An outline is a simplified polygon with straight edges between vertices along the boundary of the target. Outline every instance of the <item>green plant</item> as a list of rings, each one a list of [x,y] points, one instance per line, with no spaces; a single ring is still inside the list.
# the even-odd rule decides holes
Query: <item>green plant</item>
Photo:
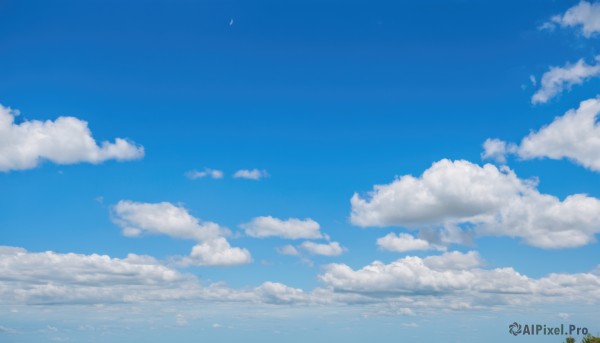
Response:
[[[581,342],[584,343],[600,343],[600,338],[589,335],[587,335],[587,336],[583,338]]]

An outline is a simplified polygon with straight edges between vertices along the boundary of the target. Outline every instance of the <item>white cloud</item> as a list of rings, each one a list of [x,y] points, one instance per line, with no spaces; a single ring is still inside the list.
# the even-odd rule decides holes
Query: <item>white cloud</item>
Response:
[[[591,78],[600,75],[600,65],[596,64],[592,65],[587,64],[582,58],[574,64],[567,63],[564,67],[551,67],[550,70],[543,74],[540,83],[540,89],[533,95],[531,100],[533,104],[541,103],[545,103],[553,97],[565,90],[570,90],[573,85],[578,85]]]
[[[267,304],[360,305],[360,309],[376,313],[387,312],[406,315],[452,309],[462,311],[503,306],[519,306],[535,303],[563,302],[572,306],[576,303],[598,303],[600,299],[600,273],[553,274],[536,279],[520,274],[511,268],[481,269],[482,261],[476,252],[462,253],[454,252],[424,258],[408,257],[386,264],[377,261],[356,271],[343,264],[328,264],[319,278],[324,286],[307,291],[268,280],[255,288],[230,289],[222,283],[214,283],[203,287],[196,276],[182,273],[161,264],[150,256],[131,255],[122,259],[102,255],[64,254],[49,251],[38,253],[12,247],[0,247],[0,304],[103,304],[135,303],[139,306],[153,302],[163,307],[177,308],[175,301],[200,301],[209,304],[224,302],[230,306],[234,302],[256,305]]]
[[[213,302],[246,302],[251,304],[266,303],[311,302],[319,303],[326,302],[301,291],[281,284],[268,281],[255,288],[236,290],[227,287],[221,282],[202,286],[196,276],[179,272],[164,265],[152,257],[130,254],[123,259],[97,254],[88,255],[72,253],[63,254],[50,251],[42,252],[29,252],[24,249],[15,247],[0,246],[0,304],[106,304],[161,302],[198,299]],[[216,249],[216,253],[220,254],[223,249]],[[225,240],[215,244],[226,244]]]
[[[582,33],[587,38],[591,37],[600,31],[600,3],[592,3],[585,1],[581,1],[580,3],[570,8],[562,15],[558,15],[551,18],[550,22],[545,23],[541,28],[544,29],[552,29],[557,25],[564,27],[581,27]]]
[[[418,250],[422,250],[443,249],[442,247],[438,247],[428,241],[423,239],[417,238],[409,234],[403,233],[398,234],[390,233],[382,238],[377,239],[377,246],[385,250],[397,252],[405,252]]]
[[[143,203],[126,200],[120,200],[113,208],[114,222],[122,228],[124,236],[139,236],[142,234],[164,234],[175,238],[192,239],[200,241],[217,237],[228,230],[212,222],[202,222],[188,213],[186,209],[180,206],[176,206],[168,202],[154,203]]]
[[[275,250],[279,253],[283,255],[294,256],[300,255],[297,249],[294,246],[290,245],[284,245],[286,246],[279,247]]]
[[[557,159],[568,159],[593,171],[600,171],[600,126],[597,121],[600,110],[600,98],[593,98],[581,102],[579,108],[567,111],[563,116],[557,117],[548,125],[543,127],[536,132],[532,132],[521,141],[520,145],[506,143],[496,139],[488,139],[484,144],[485,151],[481,156],[487,158],[493,158],[500,162],[505,161],[505,154],[514,154],[523,159],[546,158]]]
[[[248,250],[236,247],[232,248],[226,239],[221,237],[219,238],[208,240],[193,247],[192,251],[189,257],[184,257],[181,262],[181,263],[185,265],[214,266],[223,266],[240,265],[250,263],[252,260],[251,256]]]
[[[188,178],[193,180],[206,177],[209,177],[213,179],[222,179],[224,175],[222,171],[208,168],[206,168],[202,171],[193,170],[186,173],[186,175]]]
[[[113,143],[106,141],[98,144],[93,137],[86,122],[74,117],[60,117],[53,121],[25,120],[19,124],[15,124],[14,119],[19,113],[15,110],[0,105],[0,171],[21,170],[35,168],[41,162],[46,160],[58,164],[71,164],[86,162],[95,164],[114,159],[120,161],[139,159],[144,156],[144,148],[122,138],[116,138]]]
[[[571,248],[581,246],[595,242],[595,235],[600,232],[600,200],[583,194],[570,195],[562,201],[551,195],[541,194],[532,189],[521,196],[515,197],[497,212],[495,220],[490,220],[480,225],[479,230],[479,235],[494,235],[499,236],[522,237],[527,244],[543,248]]]
[[[447,252],[442,255],[429,256],[423,259],[423,263],[429,268],[433,270],[443,271],[446,270],[467,270],[483,266],[483,262],[478,253],[474,251],[470,251],[466,253],[462,253],[457,251],[450,251],[452,252]]]
[[[452,303],[458,304],[464,309],[485,303],[506,304],[522,304],[542,300],[577,299],[582,300],[586,298],[590,301],[597,301],[600,297],[600,277],[590,273],[574,274],[554,274],[538,279],[533,279],[518,273],[513,268],[480,269],[481,261],[475,252],[466,253],[452,252],[439,256],[423,258],[409,256],[387,264],[376,261],[356,271],[344,264],[328,264],[318,279],[338,292],[357,293],[373,297],[389,298],[395,296],[399,297],[406,296],[416,302],[416,297],[423,295],[434,295],[436,300],[445,303],[449,309]]]
[[[460,234],[451,230],[465,231],[460,227],[467,227],[478,236],[494,235],[499,236],[520,237],[528,244],[543,248],[562,248],[577,247],[594,242],[596,234],[600,232],[600,200],[581,194],[570,195],[562,201],[553,196],[539,193],[533,181],[520,179],[507,167],[498,168],[490,164],[481,166],[465,161],[442,160],[435,163],[418,178],[409,175],[403,176],[387,185],[376,185],[365,199],[356,193],[351,200],[352,209],[351,220],[357,226],[397,226],[422,229],[441,226],[460,242]]]
[[[482,159],[491,159],[497,162],[502,164],[506,163],[506,155],[510,153],[514,153],[516,150],[516,146],[513,144],[508,144],[502,140],[496,139],[487,139],[483,145],[484,151],[481,155]]]
[[[321,243],[317,243],[309,241],[304,241],[299,247],[304,250],[311,254],[329,256],[337,256],[343,254],[344,250],[338,242]]]
[[[283,220],[269,216],[261,216],[253,219],[249,223],[241,224],[240,227],[244,229],[246,234],[252,237],[262,238],[267,237],[279,237],[289,239],[297,239],[304,238],[309,239],[322,238],[322,235],[320,231],[320,225],[315,221],[309,218],[303,220],[295,218],[290,218],[286,220]]]
[[[530,79],[531,84],[535,87],[537,85],[537,81],[534,75],[530,75],[529,79]]]
[[[155,203],[141,203],[123,200],[113,207],[114,222],[120,226],[125,236],[138,236],[142,234],[164,234],[176,238],[191,239],[201,242],[193,248],[190,256],[182,258],[179,263],[185,265],[218,266],[236,265],[248,263],[252,261],[250,253],[246,249],[238,248],[232,248],[227,240],[221,236],[228,234],[229,230],[212,222],[203,222],[189,214],[185,208],[167,202]]]
[[[258,296],[264,301],[268,303],[275,304],[286,304],[302,302],[306,302],[307,298],[306,294],[303,290],[295,288],[290,287],[280,283],[272,282],[265,282],[255,290]]]
[[[59,303],[80,302],[86,303],[101,302],[126,302],[151,297],[178,297],[173,290],[190,284],[192,280],[176,271],[161,265],[151,257],[131,254],[125,259],[114,258],[104,255],[61,254],[53,252],[30,253],[23,249],[10,247],[0,247],[0,297],[11,302],[40,303]],[[155,293],[158,289],[162,294]]]
[[[525,188],[523,184],[510,169],[498,169],[495,165],[487,164],[482,167],[464,160],[452,161],[445,159],[435,163],[418,178],[408,175],[403,176],[386,185],[375,185],[373,191],[364,198],[355,193],[351,199],[352,210],[351,217],[351,222],[356,225],[364,227],[369,226],[406,226],[411,227],[421,224],[434,224],[449,220],[461,218],[468,218],[492,212],[504,203],[506,199]]]
[[[553,122],[537,131],[531,133],[523,139],[518,149],[518,156],[524,159],[547,157],[553,159],[561,159],[566,158],[594,171],[600,171],[600,127],[597,122],[597,118],[600,111],[600,99],[594,98],[582,102],[577,110],[570,110],[560,117],[555,118]]]
[[[242,169],[243,170],[239,170],[234,173],[234,178],[248,179],[253,180],[260,180],[260,179],[268,177],[269,175],[266,170],[262,170],[254,169],[250,170]]]

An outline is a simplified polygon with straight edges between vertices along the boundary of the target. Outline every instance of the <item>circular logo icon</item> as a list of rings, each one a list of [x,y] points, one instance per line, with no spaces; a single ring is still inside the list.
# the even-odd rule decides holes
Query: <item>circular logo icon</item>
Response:
[[[509,333],[510,333],[515,336],[519,335],[522,331],[522,326],[516,322],[513,322],[513,323],[509,325]]]

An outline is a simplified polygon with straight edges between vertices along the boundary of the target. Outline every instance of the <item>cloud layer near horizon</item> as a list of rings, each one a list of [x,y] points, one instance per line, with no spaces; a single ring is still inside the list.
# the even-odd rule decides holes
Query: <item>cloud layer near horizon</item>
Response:
[[[102,255],[62,254],[50,251],[42,252],[29,252],[21,248],[0,246],[0,300],[5,304],[106,304],[200,300],[216,302],[236,302],[278,304],[308,304],[317,305],[340,304],[396,304],[411,313],[439,308],[471,309],[528,304],[542,302],[597,303],[600,299],[600,276],[597,272],[570,274],[552,274],[536,279],[520,274],[511,268],[484,269],[484,262],[477,252],[460,253],[455,251],[423,258],[408,256],[387,264],[376,261],[362,268],[355,270],[344,264],[328,264],[318,277],[324,286],[308,291],[267,280],[255,288],[233,289],[221,283],[202,285],[197,277],[171,269],[151,257],[131,254],[122,259]]]

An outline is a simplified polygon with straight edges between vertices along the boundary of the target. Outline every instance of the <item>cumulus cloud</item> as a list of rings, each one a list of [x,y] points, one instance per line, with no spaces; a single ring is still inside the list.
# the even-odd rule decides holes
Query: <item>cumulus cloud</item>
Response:
[[[374,190],[363,197],[355,193],[351,200],[352,209],[351,218],[352,223],[359,226],[396,226],[419,229],[424,229],[439,226],[451,231],[467,227],[479,236],[493,235],[498,236],[520,237],[528,244],[543,248],[565,248],[581,246],[595,241],[595,236],[600,230],[600,200],[583,194],[577,194],[566,197],[563,201],[554,196],[539,193],[535,181],[518,179],[514,172],[507,167],[498,168],[490,164],[481,166],[465,161],[442,160],[435,163],[418,178],[407,174],[388,184],[374,186]]]
[[[404,252],[420,250],[426,250],[439,249],[443,250],[443,248],[435,245],[424,239],[416,238],[410,234],[404,233],[397,234],[393,233],[389,233],[387,236],[382,237],[377,240],[377,245],[380,249],[397,252]]]
[[[192,239],[200,241],[217,237],[228,230],[212,222],[203,222],[189,214],[189,212],[183,207],[174,205],[168,202],[152,203],[143,203],[126,200],[120,200],[113,208],[113,221],[121,227],[124,235],[133,237],[145,234],[164,234],[175,238]]]
[[[524,159],[547,157],[553,159],[569,159],[585,167],[595,171],[600,171],[600,127],[597,122],[597,118],[600,111],[600,99],[594,98],[582,102],[577,110],[570,110],[560,117],[555,118],[553,122],[537,131],[531,133],[523,139],[518,149],[518,156]]]
[[[44,161],[48,161],[58,164],[72,164],[84,162],[97,164],[109,160],[116,160],[120,161],[140,159],[144,156],[144,148],[122,138],[116,138],[114,142],[105,141],[98,144],[92,136],[87,122],[74,117],[60,117],[53,121],[25,120],[19,124],[15,124],[15,117],[19,115],[18,111],[0,105],[0,171],[21,170],[34,168]]]
[[[234,178],[248,179],[253,180],[260,180],[260,179],[268,177],[269,175],[266,170],[252,169],[253,170],[241,169],[243,170],[239,170],[234,173]]]
[[[221,237],[219,238],[208,240],[193,247],[192,251],[189,257],[184,257],[182,261],[183,265],[216,266],[239,265],[248,263],[252,261],[251,256],[248,250],[231,246],[226,239]]]
[[[600,98],[584,100],[578,108],[569,110],[562,116],[556,117],[550,124],[532,132],[521,141],[520,145],[504,142],[497,139],[488,139],[484,144],[484,152],[481,157],[494,159],[503,163],[506,154],[513,154],[525,160],[537,158],[566,159],[594,171],[600,171],[600,126],[597,121],[600,110]]]
[[[269,216],[263,216],[252,219],[249,223],[241,224],[240,226],[248,236],[260,238],[269,237],[279,237],[289,239],[302,239],[300,238],[311,239],[322,238],[322,236],[319,223],[309,218],[303,220],[295,218],[290,218],[286,220],[283,220]]]
[[[209,177],[213,179],[222,179],[224,175],[224,173],[220,170],[206,168],[202,171],[192,170],[187,172],[186,175],[188,178],[193,180],[201,178]]]
[[[574,64],[567,63],[564,67],[551,67],[550,70],[543,74],[540,83],[540,87],[533,96],[531,100],[533,104],[544,103],[565,90],[570,90],[573,85],[578,85],[591,78],[600,75],[600,65],[596,64],[587,64],[582,58]],[[599,59],[596,56],[596,61]]]
[[[536,191],[529,191],[525,195],[515,198],[498,211],[496,220],[492,220],[482,224],[479,229],[479,235],[488,235],[518,237],[522,237],[527,244],[543,248],[571,248],[578,247],[595,242],[595,235],[600,232],[600,200],[583,194],[570,195],[562,201],[551,195],[541,194]]]
[[[139,236],[143,234],[164,234],[172,237],[195,240],[199,242],[192,250],[191,255],[182,259],[180,263],[186,265],[215,266],[219,265],[223,266],[244,264],[252,261],[250,253],[245,249],[231,247],[229,243],[223,236],[228,234],[230,230],[212,222],[202,222],[197,218],[193,216],[184,208],[167,202],[155,203],[143,203],[121,200],[113,208],[113,221],[121,227],[124,235],[129,236]]]
[[[357,270],[343,264],[328,264],[318,277],[324,286],[307,291],[269,280],[254,288],[232,289],[221,283],[202,285],[196,276],[180,272],[163,265],[150,256],[129,255],[121,259],[104,255],[46,252],[29,252],[21,248],[0,247],[0,303],[5,304],[113,304],[126,303],[145,304],[156,302],[173,306],[175,301],[188,301],[199,300],[206,303],[235,302],[256,305],[263,304],[360,305],[362,309],[376,313],[386,312],[410,315],[419,312],[453,309],[462,311],[493,307],[555,302],[596,304],[600,301],[600,277],[599,273],[552,274],[536,279],[521,274],[510,268],[483,269],[481,259],[476,252],[454,252],[422,258],[408,257],[386,264],[377,261]]]
[[[418,178],[408,175],[403,176],[386,185],[375,185],[374,190],[363,197],[355,193],[351,199],[352,210],[351,217],[351,222],[356,225],[364,227],[369,226],[407,226],[411,227],[421,224],[434,224],[450,220],[474,217],[484,213],[491,213],[510,197],[521,190],[525,189],[524,183],[518,179],[514,173],[507,168],[499,169],[495,165],[487,164],[482,167],[464,160],[454,161],[445,159],[435,163]]]
[[[344,249],[338,242],[318,243],[313,242],[309,241],[304,241],[299,247],[304,250],[311,254],[317,255],[330,256],[337,256],[341,255],[344,251]]]
[[[600,32],[600,3],[592,3],[585,1],[581,1],[580,3],[570,8],[563,14],[552,17],[550,21],[541,26],[542,29],[553,29],[557,26],[566,27],[574,27],[581,28],[581,32],[585,37],[589,38]]]

